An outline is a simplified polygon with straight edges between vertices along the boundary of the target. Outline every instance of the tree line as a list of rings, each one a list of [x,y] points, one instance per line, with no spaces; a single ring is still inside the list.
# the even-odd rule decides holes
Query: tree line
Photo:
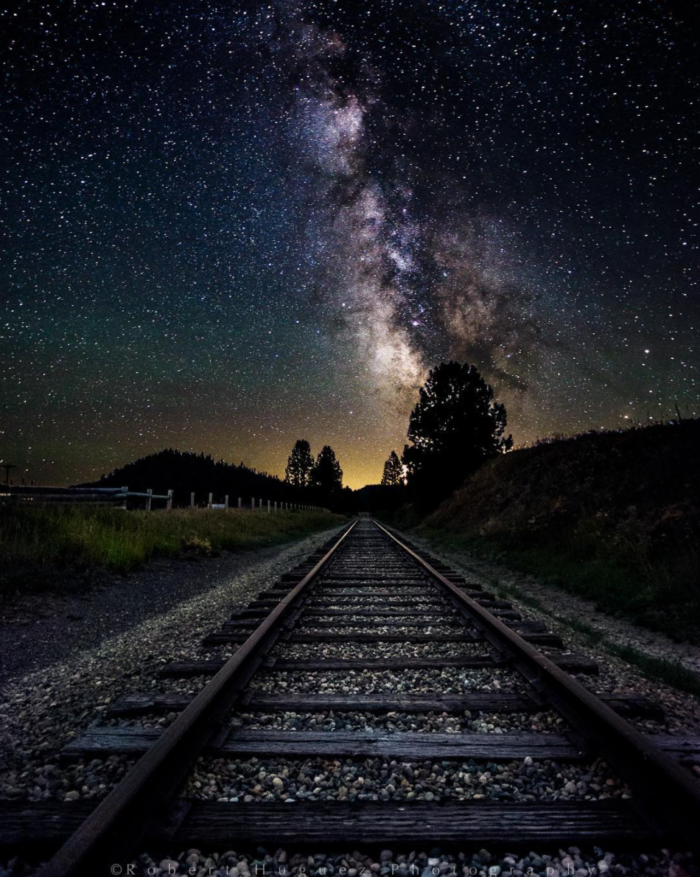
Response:
[[[117,487],[128,486],[131,490],[142,491],[152,488],[156,494],[163,494],[173,488],[176,506],[189,505],[190,493],[194,492],[198,503],[205,502],[209,492],[214,492],[215,501],[220,502],[227,493],[233,505],[240,495],[248,506],[251,498],[313,504],[307,494],[275,476],[257,470],[242,463],[238,465],[215,459],[211,455],[177,450],[170,448],[140,458],[101,476],[100,481],[84,486]]]
[[[394,508],[408,501],[423,511],[435,505],[457,488],[485,461],[512,448],[512,437],[505,435],[507,416],[504,405],[495,401],[493,391],[473,365],[447,361],[431,369],[410,416],[406,443],[401,456],[393,449],[384,465],[381,485],[370,485],[355,492],[343,486],[343,472],[333,448],[325,444],[315,458],[306,439],[297,439],[287,461],[284,480],[241,464],[237,466],[207,455],[167,449],[139,459],[102,476],[98,486],[128,486],[133,490],[152,488],[158,494],[174,488],[177,505],[186,504],[192,491],[204,495],[213,490],[221,495],[242,496],[247,503],[251,497],[311,504],[345,512]]]
[[[287,462],[285,481],[296,488],[315,491],[317,500],[329,506],[375,509],[384,506],[394,507],[410,501],[423,510],[434,506],[456,489],[487,460],[513,448],[512,435],[506,435],[507,417],[505,406],[494,399],[494,391],[473,365],[450,361],[431,369],[410,416],[407,435],[410,444],[405,445],[401,457],[393,449],[384,465],[381,483],[352,492],[342,487],[342,470],[332,447],[325,445],[315,460],[306,439],[297,440]]]

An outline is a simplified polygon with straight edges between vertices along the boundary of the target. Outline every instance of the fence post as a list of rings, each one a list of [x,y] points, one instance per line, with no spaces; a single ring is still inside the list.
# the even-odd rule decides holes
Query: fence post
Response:
[[[195,493],[191,491],[190,498],[190,507],[193,508],[195,507]]]
[[[213,499],[213,493],[210,492],[208,498],[208,509],[212,509]]]
[[[271,503],[269,499],[267,501],[267,510],[269,514],[271,510]]]
[[[241,509],[242,507],[242,497],[239,496],[238,499],[238,509]]]
[[[167,509],[168,511],[172,510],[173,506],[173,493],[174,493],[173,489],[169,489],[168,492]]]
[[[225,495],[225,509],[228,510],[229,506],[229,495]]]
[[[263,500],[261,497],[259,500],[259,509],[262,509],[263,507]]]
[[[147,491],[148,497],[146,501],[146,510],[151,512],[152,508],[152,500],[151,496],[153,492],[153,489],[148,488]]]
[[[274,511],[276,512],[278,511],[277,504],[278,506],[277,501],[274,501]]]
[[[255,500],[254,496],[251,500],[251,509],[254,510],[255,510]]]

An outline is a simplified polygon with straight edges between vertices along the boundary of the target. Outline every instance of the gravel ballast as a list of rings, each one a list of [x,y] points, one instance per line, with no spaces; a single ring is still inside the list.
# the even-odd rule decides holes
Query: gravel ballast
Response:
[[[527,682],[513,671],[499,669],[477,670],[466,670],[448,667],[443,669],[424,669],[393,671],[328,671],[324,672],[276,671],[258,673],[251,682],[250,689],[271,694],[284,692],[353,694],[366,693],[461,693],[469,691],[496,691],[523,692],[529,689]]]
[[[420,713],[393,711],[378,713],[351,711],[320,711],[311,713],[293,712],[239,712],[232,714],[230,721],[232,727],[248,730],[259,729],[314,731],[352,731],[403,732],[473,734],[515,734],[519,732],[536,733],[563,733],[567,727],[566,721],[552,712],[535,713],[481,714],[473,715],[468,711],[458,715],[443,713]]]
[[[204,757],[199,759],[185,789],[185,795],[196,799],[234,802],[319,800],[378,801],[507,800],[511,801],[598,800],[632,796],[629,788],[611,772],[600,758],[588,764],[568,764],[528,758],[503,765],[472,760],[455,761],[401,760],[379,757],[363,758],[313,758],[235,759]]]
[[[349,642],[333,643],[322,642],[316,643],[290,643],[277,646],[272,654],[279,659],[301,659],[334,658],[361,659],[409,657],[485,657],[489,654],[484,643],[475,643],[466,641],[455,643],[438,642],[432,643],[419,643],[378,641],[374,643],[353,643]]]
[[[454,608],[445,600],[441,599],[436,603],[437,593],[435,597],[431,596],[422,597],[418,596],[412,597],[389,596],[373,597],[348,596],[339,601],[332,595],[324,599],[322,609],[340,609],[346,611],[350,608],[374,608],[381,609],[388,608],[393,604],[402,603],[409,599],[412,607],[419,608],[423,606],[431,608],[449,609]],[[314,606],[317,600],[316,595],[309,605]],[[314,591],[315,595],[320,592]]]
[[[330,877],[461,877],[604,877],[696,877],[698,872],[689,854],[656,849],[645,852],[609,852],[600,847],[555,849],[523,852],[491,851],[469,843],[468,850],[455,854],[443,853],[439,848],[428,850],[385,849],[370,855],[355,851],[311,854],[282,849],[247,851],[194,849],[144,854],[132,862],[115,863],[112,873],[118,877],[129,874],[127,867],[132,864],[135,877],[169,877],[184,875],[200,877]],[[35,870],[5,871],[0,863],[0,877],[11,873],[33,875]]]

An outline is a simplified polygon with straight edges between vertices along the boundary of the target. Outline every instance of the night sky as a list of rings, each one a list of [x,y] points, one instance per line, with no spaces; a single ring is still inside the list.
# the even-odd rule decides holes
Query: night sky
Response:
[[[679,3],[647,0],[557,2],[553,0],[384,0],[266,3],[54,0],[6,5],[0,14],[3,65],[1,155],[0,457],[21,466],[14,475],[45,483],[85,480],[163,446],[197,450],[280,474],[296,438],[334,446],[351,487],[378,480],[388,452],[404,445],[408,416],[428,367],[451,357],[476,364],[506,404],[516,445],[553,433],[619,426],[635,421],[698,412],[698,284],[700,173],[698,27]]]

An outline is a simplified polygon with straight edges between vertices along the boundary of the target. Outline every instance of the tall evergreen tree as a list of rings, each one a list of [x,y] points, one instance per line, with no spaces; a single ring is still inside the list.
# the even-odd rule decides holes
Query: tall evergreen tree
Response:
[[[314,462],[309,442],[303,439],[297,440],[289,457],[285,471],[285,481],[293,486],[304,488],[309,486],[312,482],[312,476],[314,468]]]
[[[318,456],[313,472],[313,481],[315,485],[321,489],[327,497],[339,492],[342,488],[342,479],[343,473],[334,451],[330,446],[326,445],[322,449]]]
[[[403,467],[399,458],[393,449],[384,465],[383,475],[381,482],[382,486],[389,486],[391,487],[403,485],[404,481]]]
[[[408,482],[418,502],[426,504],[439,500],[455,489],[487,459],[512,448],[512,436],[504,437],[507,420],[505,406],[493,401],[493,390],[484,380],[476,368],[468,364],[450,362],[441,364],[430,371],[425,385],[421,388],[419,401],[410,416],[408,438],[414,444],[405,447],[402,459],[408,470]]]

